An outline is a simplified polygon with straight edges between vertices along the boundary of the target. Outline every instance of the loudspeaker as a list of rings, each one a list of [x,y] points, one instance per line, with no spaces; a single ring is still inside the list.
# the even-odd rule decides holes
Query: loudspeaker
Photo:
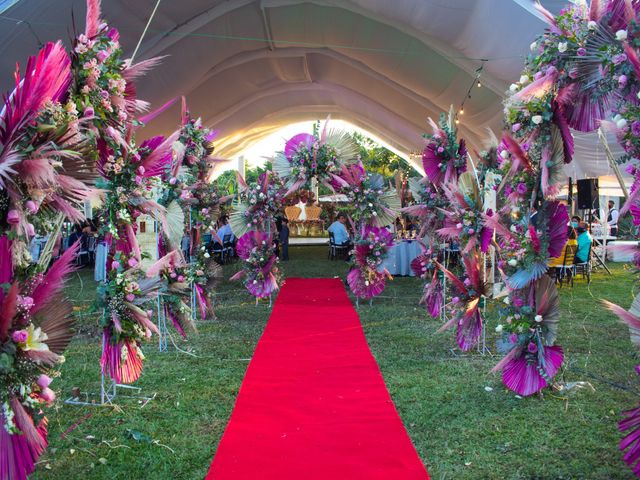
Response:
[[[580,209],[585,209],[590,210],[595,209],[599,209],[599,195],[598,178],[590,178],[588,179],[583,179],[577,180],[577,207]]]

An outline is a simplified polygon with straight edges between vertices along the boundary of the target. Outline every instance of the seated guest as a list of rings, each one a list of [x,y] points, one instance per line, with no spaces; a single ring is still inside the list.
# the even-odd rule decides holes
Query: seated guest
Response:
[[[574,239],[574,241],[577,237],[576,229],[580,226],[579,225],[582,221],[581,217],[577,215],[573,215],[571,219],[570,223],[568,227],[568,238],[570,239]]]
[[[349,235],[346,226],[347,219],[345,214],[338,214],[338,219],[329,226],[328,231],[333,234],[335,243],[338,245],[345,245],[349,243]]]
[[[225,216],[221,217],[219,223],[221,225],[217,231],[218,236],[223,242],[226,235],[231,235],[231,242],[235,241],[235,237],[230,226],[228,222],[228,217]]]
[[[581,222],[576,230],[578,235],[577,239],[577,243],[578,247],[575,256],[575,263],[583,263],[587,262],[589,258],[589,254],[592,242],[592,238],[588,230],[586,223]]]

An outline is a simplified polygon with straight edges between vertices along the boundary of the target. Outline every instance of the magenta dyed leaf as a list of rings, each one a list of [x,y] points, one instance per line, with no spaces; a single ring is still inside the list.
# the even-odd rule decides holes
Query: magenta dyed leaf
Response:
[[[544,361],[544,366],[540,365],[537,356],[524,353],[521,356],[513,358],[504,365],[502,373],[503,383],[511,390],[522,396],[529,396],[538,392],[548,386],[550,380],[555,376],[563,361],[564,357],[562,347],[558,346],[545,346],[543,355]],[[540,374],[541,369],[544,373],[544,376]]]

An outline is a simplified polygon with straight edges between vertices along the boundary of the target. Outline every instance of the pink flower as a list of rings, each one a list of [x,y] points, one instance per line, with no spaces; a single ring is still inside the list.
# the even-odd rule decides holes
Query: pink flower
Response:
[[[177,178],[173,177],[171,178],[170,178],[169,182],[171,185],[175,185],[177,181]]]
[[[140,175],[136,175],[135,178],[135,183],[138,185],[142,184],[142,177]]]
[[[535,342],[530,342],[528,345],[527,349],[529,353],[535,353],[538,351],[538,347]]]
[[[456,304],[460,302],[460,298],[456,296],[452,298],[452,303]]]
[[[525,183],[521,182],[517,185],[516,189],[517,193],[521,195],[523,195],[527,193],[527,187]]]
[[[28,338],[28,332],[25,330],[17,330],[12,333],[12,340],[16,343],[26,343],[26,342]]]
[[[20,222],[20,216],[17,210],[13,209],[11,209],[7,214],[7,222],[14,225]]]
[[[55,401],[56,397],[55,393],[51,389],[47,388],[44,388],[40,393],[40,397],[44,400],[49,404],[53,403]]]
[[[174,279],[178,276],[177,275],[175,272],[171,272],[170,275],[171,278]]]
[[[520,123],[516,123],[512,125],[512,132],[516,132],[521,129],[521,125]]]
[[[135,295],[132,293],[130,293],[126,295],[125,299],[130,302],[133,302],[135,299]]]
[[[20,306],[26,309],[31,309],[34,305],[34,301],[32,297],[28,296],[25,296],[20,299]]]
[[[111,268],[114,270],[118,269],[120,267],[120,263],[118,261],[114,260],[111,264]]]
[[[518,342],[518,335],[514,333],[512,333],[509,337],[509,339],[510,343],[514,343],[514,344]]]
[[[109,52],[105,50],[101,50],[97,53],[97,57],[100,62],[104,62],[109,56]]]
[[[524,305],[524,301],[520,298],[518,297],[514,297],[513,300],[514,307],[515,306],[519,308],[523,306]]]
[[[146,311],[147,316],[150,318],[153,316],[153,310],[150,309]]]
[[[34,224],[28,223],[26,227],[26,232],[29,237],[35,236],[35,229],[33,225]]]
[[[34,201],[30,200],[25,203],[25,206],[30,213],[33,214],[37,213],[37,212],[39,208],[37,204]]]
[[[626,75],[620,75],[620,77],[618,79],[619,86],[622,88],[623,87],[627,84],[628,78]]]
[[[92,106],[87,106],[84,111],[83,116],[86,118],[90,118],[94,116],[95,114],[95,112]]]
[[[50,377],[45,374],[41,374],[38,378],[37,380],[37,384],[41,389],[45,389],[49,386],[52,381]]]
[[[128,262],[129,267],[135,267],[138,263],[138,261],[134,258],[130,258],[129,257]]]
[[[143,175],[145,172],[145,167],[141,165],[137,168],[137,172],[141,175]]]
[[[179,281],[177,282],[182,282],[184,281],[184,277],[185,276],[181,275],[179,276],[178,276],[177,280]]]

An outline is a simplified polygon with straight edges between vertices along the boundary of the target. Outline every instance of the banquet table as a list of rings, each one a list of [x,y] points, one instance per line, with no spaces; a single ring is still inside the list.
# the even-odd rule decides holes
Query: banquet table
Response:
[[[394,245],[390,249],[382,265],[391,275],[410,276],[415,276],[415,274],[410,267],[411,263],[421,252],[418,242],[410,240],[404,240],[400,241],[394,241]]]

